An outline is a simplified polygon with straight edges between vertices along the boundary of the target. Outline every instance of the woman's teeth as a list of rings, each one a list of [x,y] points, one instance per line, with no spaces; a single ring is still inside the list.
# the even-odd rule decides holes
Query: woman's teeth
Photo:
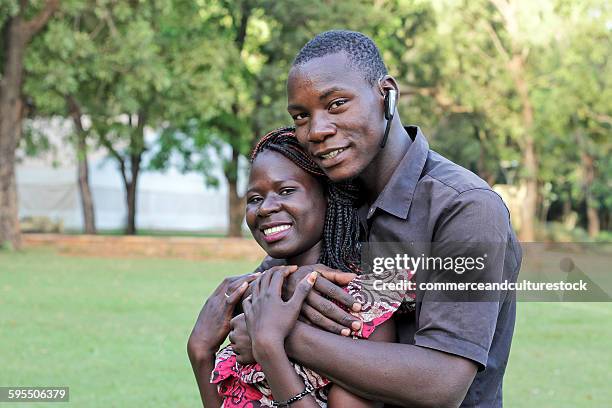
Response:
[[[321,155],[324,159],[328,159],[332,158],[336,156],[340,153],[346,149],[342,148],[333,151],[326,154]]]
[[[264,229],[263,231],[265,236],[266,236],[283,231],[288,229],[292,226],[288,224],[284,224],[286,225],[282,225]]]

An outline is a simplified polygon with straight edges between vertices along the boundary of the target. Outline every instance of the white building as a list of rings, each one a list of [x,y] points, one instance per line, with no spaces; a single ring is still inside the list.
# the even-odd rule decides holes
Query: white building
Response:
[[[224,231],[228,228],[227,184],[222,176],[218,188],[206,187],[203,175],[195,173],[182,174],[174,167],[165,172],[142,170],[138,182],[136,225],[138,229],[204,231]],[[37,121],[35,127],[44,130],[50,139],[52,150],[35,158],[24,157],[23,152],[19,154],[20,159],[17,169],[17,180],[20,218],[31,216],[43,216],[55,221],[63,220],[64,228],[71,230],[82,230],[83,220],[77,180],[76,153],[73,145],[67,141],[67,135],[72,131],[71,122],[54,119],[49,121]],[[89,172],[97,229],[119,229],[124,228],[127,214],[123,183],[115,160],[107,157],[104,148],[89,154]],[[150,142],[155,139],[155,134],[147,130],[145,138]],[[149,159],[145,154],[143,168]],[[222,175],[217,167],[215,174]]]

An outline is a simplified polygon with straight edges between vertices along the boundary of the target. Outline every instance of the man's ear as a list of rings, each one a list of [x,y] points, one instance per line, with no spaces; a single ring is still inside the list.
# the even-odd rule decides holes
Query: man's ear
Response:
[[[384,75],[379,81],[379,89],[382,97],[384,98],[387,92],[387,91],[392,89],[396,91],[397,93],[397,98],[399,101],[400,92],[399,87],[395,78],[389,75]]]

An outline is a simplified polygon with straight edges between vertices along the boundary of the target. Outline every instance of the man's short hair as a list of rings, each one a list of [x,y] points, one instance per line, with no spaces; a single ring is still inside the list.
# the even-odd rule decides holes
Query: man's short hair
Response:
[[[298,53],[293,63],[293,66],[299,66],[304,64],[313,59],[341,52],[345,52],[349,62],[349,66],[363,73],[364,77],[371,85],[375,85],[380,78],[388,73],[377,46],[371,39],[362,33],[345,30],[331,30],[319,34],[307,43]]]

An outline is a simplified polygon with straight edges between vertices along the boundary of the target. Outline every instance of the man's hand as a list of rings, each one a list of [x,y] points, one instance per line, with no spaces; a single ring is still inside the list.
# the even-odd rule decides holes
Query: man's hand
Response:
[[[230,320],[235,307],[241,300],[242,296],[248,287],[248,283],[256,278],[260,274],[250,274],[242,276],[224,278],[224,280],[209,297],[201,310],[188,341],[188,354],[192,363],[203,358],[214,354],[223,342],[230,330]]]
[[[347,336],[353,331],[359,330],[361,322],[332,301],[337,302],[356,312],[361,311],[361,304],[340,287],[346,285],[357,276],[351,273],[347,273],[333,269],[321,264],[315,264],[301,267],[286,278],[283,289],[283,299],[290,299],[298,284],[309,274],[315,270],[320,275],[316,281],[313,289],[308,295],[301,311],[301,319],[326,331]]]
[[[251,340],[247,330],[246,319],[243,312],[235,317],[230,322],[230,327],[231,329],[228,338],[233,349],[236,354],[236,361],[240,364],[248,364],[255,363],[252,350]]]

